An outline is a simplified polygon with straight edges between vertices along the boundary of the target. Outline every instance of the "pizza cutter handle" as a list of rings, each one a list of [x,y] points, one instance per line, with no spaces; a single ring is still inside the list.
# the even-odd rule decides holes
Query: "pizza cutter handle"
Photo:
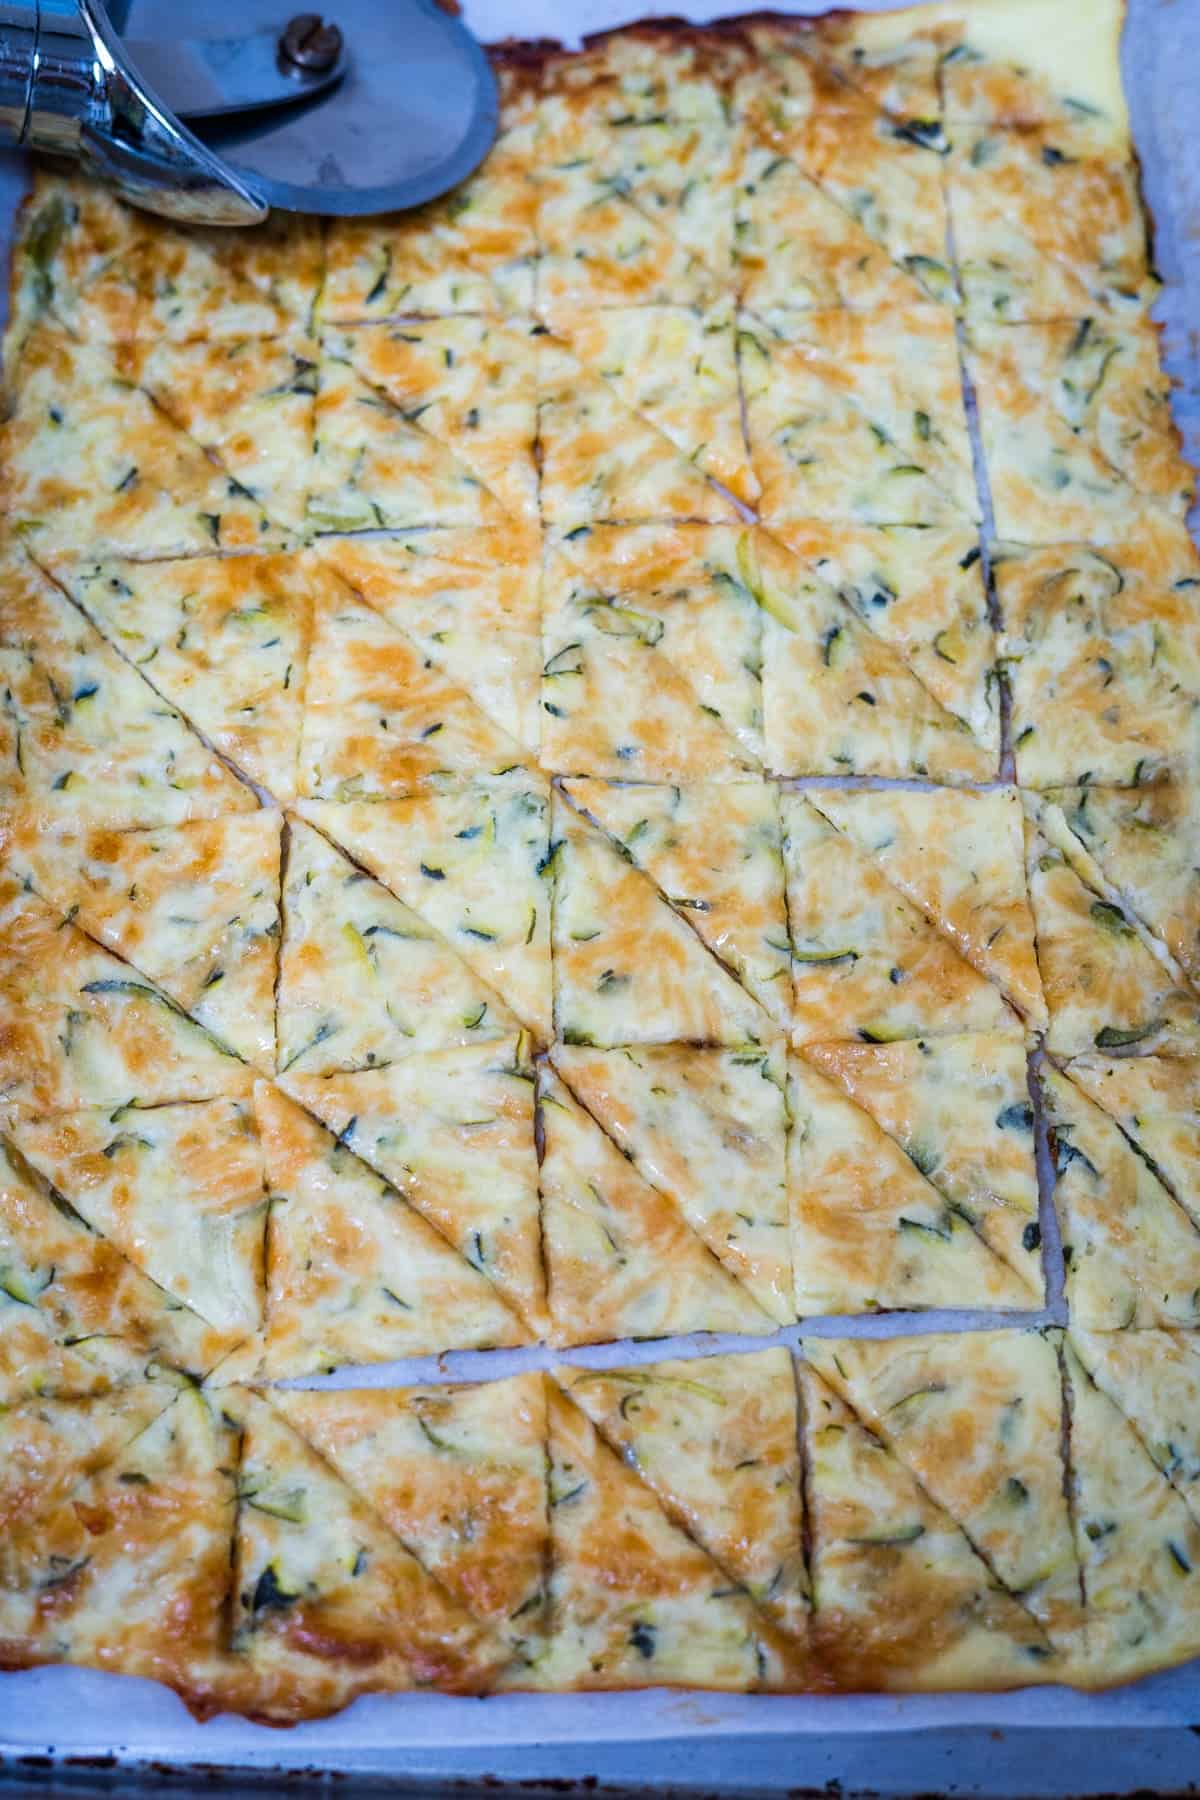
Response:
[[[269,210],[259,194],[175,118],[134,70],[100,0],[0,0],[0,142],[73,157],[136,206],[183,222],[246,226],[261,221]]]

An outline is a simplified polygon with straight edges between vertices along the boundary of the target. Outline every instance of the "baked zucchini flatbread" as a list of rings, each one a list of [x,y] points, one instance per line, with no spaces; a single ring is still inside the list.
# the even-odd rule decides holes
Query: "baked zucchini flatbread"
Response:
[[[186,818],[252,809],[255,799],[188,728],[186,720],[135,672],[19,549],[11,548],[0,559],[5,605],[0,623],[1,739],[5,751],[0,776],[0,805],[36,828],[61,819],[75,826],[173,823]]]
[[[291,1424],[374,1511],[457,1603],[510,1647],[516,1662],[508,1679],[519,1679],[521,1665],[537,1663],[543,1642],[549,1548],[546,1378],[537,1371],[481,1385],[280,1393],[273,1402]]]
[[[1195,1590],[1200,1584],[1200,1528],[1177,1492],[1152,1461],[1145,1445],[1119,1406],[1093,1382],[1068,1337],[1065,1357],[1070,1391],[1071,1496],[1085,1601],[1086,1650],[1072,1669],[1071,1678],[1083,1685],[1108,1686],[1188,1659],[1200,1649]]]
[[[4,846],[8,862],[45,901],[128,964],[162,986],[169,998],[242,1059],[272,1073],[275,1066],[275,1002],[280,926],[280,813],[261,810],[155,829],[75,831],[65,824],[52,832],[18,833]]]
[[[409,637],[360,601],[334,576],[332,585],[316,599],[301,743],[299,788],[302,795],[317,799],[390,798],[455,780],[484,779],[523,769],[530,753],[495,724],[468,693],[435,667]]]
[[[1196,1485],[1200,1478],[1200,1385],[1200,1344],[1192,1332],[1152,1330],[1116,1333],[1094,1333],[1075,1326],[1071,1332],[1071,1348],[1095,1384],[1124,1414],[1151,1459],[1184,1500],[1195,1517],[1200,1496]]]
[[[877,636],[831,582],[795,556],[766,531],[743,533],[739,560],[742,579],[764,612],[762,647],[764,730],[767,766],[780,775],[874,775],[986,781],[995,776],[998,745],[978,742],[963,719],[940,704],[885,636]]]
[[[349,1486],[268,1401],[245,1390],[224,1389],[220,1401],[242,1427],[242,1455],[239,1469],[232,1644],[243,1671],[236,1680],[238,1709],[280,1725],[337,1710],[360,1693],[425,1688],[475,1694],[488,1688],[507,1659],[506,1645],[478,1623],[420,1563],[372,1507]]]
[[[1071,1080],[1117,1121],[1125,1135],[1133,1141],[1200,1224],[1200,1186],[1196,1177],[1200,1162],[1200,1069],[1194,1059],[1159,1055],[1141,1055],[1114,1060],[1093,1054],[1075,1059],[1069,1066]]]
[[[998,988],[975,969],[886,876],[878,863],[847,835],[835,829],[804,794],[781,796],[789,921],[792,944],[792,1041],[797,1044],[840,1036],[882,1043],[901,1038],[976,1031],[1021,1033],[1021,1020]]]
[[[197,1100],[185,1104],[111,1109],[95,1107],[57,1114],[47,1120],[13,1113],[6,1128],[16,1149],[82,1217],[152,1279],[220,1331],[246,1336],[258,1326],[262,1310],[266,1205],[263,1161],[252,1110],[241,1101]]]
[[[468,967],[432,927],[301,820],[289,823],[287,871],[283,891],[283,931],[276,998],[280,1072],[309,1076],[383,1065],[413,1053],[482,1041],[515,1033],[520,1025],[499,995]]]
[[[1006,1330],[884,1339],[805,1340],[802,1350],[809,1364],[908,1469],[928,1495],[956,1521],[1007,1592],[1020,1601],[1059,1648],[1070,1648],[1081,1628],[1079,1574],[1065,1494],[1063,1405],[1056,1333]]]
[[[789,1021],[789,945],[778,793],[766,783],[698,784],[690,788],[619,784],[581,778],[563,782],[563,790],[574,807],[605,832],[648,877],[673,907],[682,912],[714,953],[782,1027]]]
[[[759,489],[750,468],[742,427],[735,347],[735,326],[731,304],[726,300],[706,309],[683,307],[553,307],[548,315],[554,332],[584,368],[608,382],[631,411],[659,431],[694,465],[746,503],[753,505]]]
[[[236,1437],[202,1392],[185,1387],[168,1407],[96,1473],[86,1473],[50,1512],[8,1537],[4,1559],[14,1573],[0,1588],[0,1637],[9,1666],[67,1662],[156,1679],[177,1689],[198,1717],[219,1710],[225,1689],[225,1612],[230,1583],[230,1547],[235,1508]]]
[[[231,474],[215,465],[198,443],[164,416],[100,349],[78,343],[60,330],[40,324],[26,337],[16,369],[8,371],[12,407],[0,443],[8,520],[39,556],[74,552],[91,556],[166,557],[235,549],[277,549],[289,539]]]
[[[92,940],[57,909],[48,907],[7,872],[0,880],[0,993],[6,1025],[0,1037],[0,1104],[39,1110],[88,1106],[116,1108],[248,1093],[253,1071],[151,983]]]
[[[546,1063],[539,1069],[539,1104],[544,1147],[541,1168],[541,1218],[553,1341],[562,1345],[606,1341],[622,1337],[652,1338],[698,1330],[768,1334],[775,1322],[707,1245],[697,1223],[663,1187],[652,1186]]]
[[[1123,13],[1116,0],[1093,0],[1087,6],[1048,13],[1034,0],[975,0],[963,13],[958,40],[942,57],[939,74],[947,120],[969,119],[1005,127],[1085,120],[1119,151],[1127,146],[1128,123],[1121,79],[1119,44]]]
[[[1129,789],[1084,786],[1047,789],[1040,821],[1047,836],[1079,867],[1084,877],[1112,885],[1126,904],[1166,945],[1194,986],[1200,979],[1200,788],[1190,767],[1177,774],[1166,767]]]
[[[666,523],[654,526],[584,526],[548,537],[544,571],[541,762],[559,773],[661,781],[735,780],[759,769],[763,755],[762,616],[744,578],[744,528]]]
[[[537,422],[536,348],[528,326],[498,325],[486,319],[461,317],[364,326],[339,332],[329,329],[322,335],[325,352],[352,365],[361,377],[423,432],[445,446],[513,518],[537,522],[537,476],[534,452]]]
[[[1000,731],[995,639],[989,618],[976,532],[966,528],[942,532],[905,526],[875,528],[808,520],[781,522],[772,530],[809,567],[851,605],[865,626],[898,650],[916,677],[939,704],[964,721],[982,745],[998,758]]]
[[[1063,427],[1102,458],[1142,498],[1182,517],[1192,503],[1196,476],[1181,455],[1181,441],[1170,411],[1170,381],[1159,362],[1158,327],[1147,320],[1113,321],[1091,316],[1023,325],[973,324],[969,336],[973,382],[983,407],[994,406],[1006,420],[1020,418],[1056,445],[1063,443]],[[1059,490],[1047,500],[1048,525],[1062,537],[1073,508]],[[1014,536],[1031,537],[1034,525],[1027,506]]]
[[[295,333],[277,338],[235,339],[229,342],[193,341],[183,344],[159,341],[122,346],[113,356],[119,374],[145,390],[162,412],[195,440],[257,502],[276,526],[302,532],[311,482],[319,349],[314,339]]]
[[[540,634],[540,539],[535,532],[507,526],[499,531],[450,528],[389,537],[328,536],[317,539],[316,552],[370,607],[397,626],[509,735],[531,750],[539,744],[539,681],[543,659]]]
[[[1061,119],[1049,124],[1031,124],[1016,130],[984,126],[955,128],[947,168],[948,197],[967,319],[1006,322],[1085,318],[1099,311],[1114,318],[1137,319],[1146,312],[1159,288],[1148,262],[1146,225],[1133,164],[1127,155],[1106,145],[1103,121]]]
[[[391,802],[306,802],[304,815],[432,927],[461,958],[544,1043],[552,1036],[550,914],[552,876],[549,791],[542,779],[527,775],[524,783],[497,786],[478,780],[470,785]]]
[[[529,145],[535,88],[525,69],[495,65],[500,91],[500,132],[483,165],[445,197],[399,214],[333,221],[327,231],[325,278],[320,301],[321,318],[335,324],[399,315],[482,314],[502,317],[530,311],[534,295],[536,251],[536,191],[529,177]]]
[[[563,1045],[552,1052],[555,1071],[645,1180],[672,1199],[714,1254],[777,1323],[794,1320],[785,1165],[786,1122],[783,1051],[695,1050],[675,1045],[600,1051]]]
[[[932,1181],[864,1107],[847,1098],[840,1087],[796,1058],[789,1072],[788,1182],[796,1308],[800,1316],[886,1309],[953,1308],[1028,1309],[1042,1300],[1041,1272],[1028,1254],[1014,1267],[990,1241],[1002,1238],[978,1207],[974,1217]]]
[[[506,510],[463,459],[357,372],[353,365],[336,355],[328,342],[323,345],[318,368],[314,414],[315,438],[305,519],[307,531],[314,534],[384,528],[405,530],[424,525],[465,526],[499,525],[505,522]]]
[[[472,1266],[487,1276],[499,1293],[537,1329],[543,1320],[543,1277],[539,1230],[533,1080],[524,1036],[405,1057],[387,1067],[328,1077],[282,1074],[283,1090],[324,1122],[336,1138],[397,1188]]]
[[[807,1498],[813,1536],[814,1648],[840,1685],[852,1690],[913,1692],[963,1688],[997,1689],[1024,1686],[1052,1674],[1056,1665],[1053,1647],[1033,1613],[1002,1587],[960,1526],[924,1489],[902,1461],[834,1392],[809,1364],[800,1364],[800,1381],[809,1462]]]
[[[984,976],[993,981],[1033,1028],[1043,1027],[1047,1017],[1035,958],[1033,923],[1025,887],[1022,810],[1015,791],[965,792],[945,789],[931,792],[916,791],[815,793],[812,801],[828,819],[877,862],[890,881],[905,894]]]
[[[517,1318],[487,1278],[468,1263],[416,1209],[316,1121],[268,1082],[255,1086],[255,1109],[271,1202],[267,1241],[267,1290],[263,1333],[218,1368],[212,1379],[220,1383],[252,1377],[274,1381],[327,1372],[336,1367],[439,1353],[448,1347],[473,1348],[513,1345],[527,1336]]]
[[[53,562],[55,578],[148,680],[233,766],[283,804],[295,796],[313,592],[320,588],[320,574],[307,555],[196,557],[152,564],[123,561],[96,564],[74,558]],[[247,802],[235,791],[227,810]],[[169,717],[169,708],[159,705],[159,716]]]
[[[1086,883],[1059,848],[1053,847],[1029,819],[1026,825],[1029,893],[1035,921],[1038,962],[1050,1018],[1045,1047],[1058,1056],[1078,1056],[1105,1049],[1195,1057],[1200,1051],[1200,996],[1188,992],[1120,906]]]
[[[783,1631],[803,1642],[808,1628],[808,1584],[804,1565],[796,1384],[789,1350],[779,1347],[754,1353],[660,1362],[609,1370],[559,1368],[555,1376],[569,1397],[588,1415],[601,1437],[654,1492],[669,1517],[694,1539]]]
[[[1013,1035],[986,1034],[912,1039],[879,1045],[852,1042],[806,1043],[802,1056],[832,1080],[892,1138],[953,1209],[1013,1268],[1039,1300],[1043,1292],[1032,1110],[1023,1044]]]
[[[742,1045],[763,1043],[774,1031],[770,1016],[725,967],[686,918],[608,836],[595,828],[556,794],[553,802],[555,1027],[562,1042],[602,1046],[653,1042]]]
[[[146,1277],[110,1241],[94,1232],[81,1216],[48,1191],[25,1162],[0,1147],[0,1407],[37,1397],[83,1398],[144,1377],[150,1367],[177,1369],[196,1382],[236,1341],[239,1333],[223,1334]]]
[[[584,366],[562,340],[547,335],[539,339],[538,384],[539,395],[540,503],[544,520],[564,532],[599,523],[635,523],[652,520],[738,521],[738,508],[664,432],[629,407],[613,384]]]
[[[623,1689],[654,1685],[736,1690],[808,1686],[807,1657],[723,1568],[668,1516],[655,1492],[608,1446],[579,1407],[551,1385],[549,1389],[551,1562],[548,1648],[533,1677],[520,1683],[546,1689]],[[620,1545],[619,1561],[613,1570],[613,1545]]]
[[[1066,1267],[1066,1293],[1073,1321],[1087,1330],[1115,1331],[1160,1326],[1194,1326],[1200,1314],[1200,1226],[1127,1139],[1110,1116],[1048,1063],[1040,1072],[1056,1172],[1054,1195]]]

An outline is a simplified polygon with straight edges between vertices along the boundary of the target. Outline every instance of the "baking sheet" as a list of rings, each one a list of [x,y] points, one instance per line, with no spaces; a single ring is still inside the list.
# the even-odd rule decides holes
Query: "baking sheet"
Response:
[[[366,1697],[335,1718],[277,1731],[228,1716],[197,1725],[174,1695],[151,1683],[75,1669],[44,1669],[0,1677],[0,1757],[47,1754],[62,1758],[114,1755],[121,1761],[387,1774],[413,1751],[649,1742],[658,1739],[773,1739],[782,1753],[789,1735],[813,1743],[834,1737],[964,1728],[1123,1730],[1190,1726],[1200,1715],[1199,1662],[1109,1693],[1085,1695],[1050,1687],[1003,1695],[784,1697],[667,1693],[492,1697],[482,1701],[427,1695]],[[1192,461],[1200,463],[1200,150],[1195,143],[1193,77],[1200,68],[1200,0],[1131,0],[1122,58],[1147,197],[1155,221],[1157,262],[1167,287],[1154,312],[1163,323],[1166,363],[1177,383],[1176,413]],[[437,1379],[468,1379],[566,1360],[593,1366],[656,1360],[692,1345],[719,1351],[725,1340],[715,1338],[602,1347],[558,1356],[542,1351],[461,1355],[377,1367],[332,1379],[335,1385],[397,1385]],[[629,0],[577,0],[568,10],[550,0],[477,0],[465,10],[481,38],[548,35],[568,41],[633,17],[681,10]],[[803,1335],[895,1335],[916,1330],[981,1328],[983,1315],[925,1315],[915,1318],[822,1320],[778,1334],[792,1345]],[[143,36],[212,31],[210,0],[134,0],[128,29]],[[21,187],[20,167],[12,159],[0,171],[0,248],[6,260],[11,213]],[[238,0],[247,27],[272,21],[278,9],[273,0]],[[698,23],[737,8],[689,8]],[[823,6],[782,2],[776,10],[812,14]],[[1027,1322],[1063,1316],[1057,1305]],[[1022,1317],[1007,1314],[990,1322],[1016,1325]]]

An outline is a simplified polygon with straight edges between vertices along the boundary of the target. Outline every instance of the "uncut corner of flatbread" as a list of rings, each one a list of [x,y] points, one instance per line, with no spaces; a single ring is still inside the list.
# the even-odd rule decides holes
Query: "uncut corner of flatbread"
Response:
[[[1004,127],[1088,121],[1097,140],[1118,153],[1128,147],[1128,121],[1120,61],[1120,40],[1125,10],[1120,0],[1085,0],[1074,7],[1048,9],[1038,0],[974,0],[941,60],[940,77],[947,121]]]

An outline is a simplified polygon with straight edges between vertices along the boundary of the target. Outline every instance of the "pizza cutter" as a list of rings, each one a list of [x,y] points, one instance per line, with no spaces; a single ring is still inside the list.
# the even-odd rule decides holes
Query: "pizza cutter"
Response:
[[[497,97],[494,77],[482,49],[464,25],[436,0],[329,0],[327,13],[288,12],[289,0],[242,0],[225,11],[216,0],[135,6],[135,26],[147,12],[152,26],[168,16],[175,34],[169,39],[127,28],[128,3],[107,10],[101,0],[0,0],[0,143],[73,157],[135,205],[180,221],[232,225],[259,222],[271,207],[316,214],[367,214],[414,206],[454,187],[481,162],[496,133]]]

